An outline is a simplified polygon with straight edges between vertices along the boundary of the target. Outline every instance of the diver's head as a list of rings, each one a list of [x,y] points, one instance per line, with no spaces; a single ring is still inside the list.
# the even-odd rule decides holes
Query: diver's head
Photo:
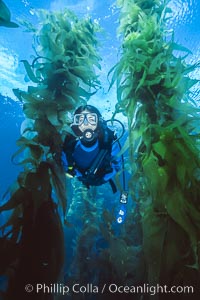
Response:
[[[74,115],[74,119],[72,125],[71,124],[72,129],[76,135],[80,137],[82,141],[85,145],[89,145],[93,144],[96,140],[98,135],[97,133],[99,125],[99,122],[101,118],[101,115],[98,109],[91,105],[84,105],[86,106],[81,106],[75,111]]]

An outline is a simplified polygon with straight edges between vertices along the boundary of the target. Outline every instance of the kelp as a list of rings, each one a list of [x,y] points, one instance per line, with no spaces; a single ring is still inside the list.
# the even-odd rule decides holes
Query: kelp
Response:
[[[78,19],[69,9],[62,12],[50,12],[41,10],[34,13],[38,16],[38,27],[34,26],[25,21],[20,23],[33,35],[35,54],[32,63],[22,59],[23,65],[32,85],[28,86],[27,92],[14,88],[13,92],[22,104],[25,117],[21,130],[21,136],[17,142],[19,149],[13,156],[13,162],[20,165],[24,168],[18,177],[14,189],[10,191],[10,199],[0,207],[0,212],[14,210],[8,220],[1,228],[5,240],[5,248],[12,247],[11,242],[17,245],[18,255],[12,260],[8,252],[7,262],[16,264],[15,276],[10,281],[6,299],[10,299],[17,295],[22,299],[26,299],[24,287],[27,280],[33,284],[37,282],[56,282],[63,266],[64,257],[63,230],[58,211],[63,213],[63,218],[65,218],[67,203],[66,177],[61,162],[61,155],[64,136],[69,129],[69,121],[71,112],[78,106],[85,103],[100,87],[100,83],[96,71],[99,66],[100,57],[97,52],[97,44],[96,33],[100,28],[89,19]],[[33,299],[41,296],[34,294]],[[33,249],[38,249],[37,256]]]
[[[200,208],[198,201],[200,195],[199,182],[199,169],[200,165],[199,148],[199,132],[198,128],[199,116],[199,108],[192,99],[192,88],[199,81],[191,77],[192,71],[199,67],[199,62],[192,65],[187,62],[186,58],[191,54],[190,50],[175,42],[173,30],[167,28],[168,21],[171,12],[167,5],[169,1],[159,0],[152,1],[130,0],[126,1],[118,0],[117,4],[120,10],[120,17],[118,33],[122,41],[120,61],[110,70],[111,86],[116,82],[117,86],[117,96],[116,113],[121,112],[127,117],[129,130],[130,160],[132,166],[132,176],[129,183],[132,195],[139,194],[133,199],[138,201],[143,229],[143,243],[149,283],[154,284],[160,283],[167,284],[174,284],[179,276],[180,282],[190,282],[189,273],[191,277],[193,269],[195,279],[194,284],[199,280],[199,252],[200,230],[199,226]]]
[[[98,284],[98,270],[99,266],[98,251],[97,243],[100,238],[100,233],[99,224],[103,207],[103,198],[101,194],[97,193],[96,187],[92,187],[88,189],[84,186],[80,184],[78,180],[75,177],[72,181],[72,193],[71,202],[67,214],[67,218],[69,222],[70,229],[67,233],[73,232],[73,237],[68,251],[72,252],[66,269],[65,269],[67,281],[70,286],[77,282],[84,285],[88,283]],[[84,299],[88,297],[83,296]]]
[[[145,268],[143,254],[139,240],[138,228],[137,214],[136,210],[129,212],[125,224],[117,224],[116,219],[116,205],[119,201],[117,196],[113,206],[107,200],[114,197],[111,190],[109,191],[106,186],[89,188],[89,190],[79,184],[76,178],[72,183],[73,185],[73,197],[68,212],[69,221],[71,221],[70,228],[74,232],[73,237],[73,252],[72,259],[67,271],[67,280],[68,284],[72,285],[77,282],[84,285],[90,282],[95,285],[100,286],[114,282],[122,285],[136,285],[140,283],[144,276]],[[120,293],[117,293],[117,298],[121,299]],[[132,219],[134,213],[134,223]],[[105,208],[108,204],[109,209]],[[82,298],[88,298],[87,295]],[[136,299],[140,298],[139,294]]]
[[[0,0],[0,26],[8,27],[11,28],[15,28],[19,27],[18,25],[10,20],[11,18],[11,14],[9,9],[6,5],[2,0]]]
[[[103,285],[104,282],[109,283],[115,282],[120,285],[138,286],[145,277],[145,267],[144,256],[141,245],[140,232],[139,228],[140,226],[140,219],[138,219],[138,214],[137,209],[134,208],[129,211],[125,224],[117,224],[115,213],[104,209],[102,213],[102,219],[99,225],[102,242],[102,246],[99,247],[97,260],[99,273],[99,285]],[[140,294],[135,295],[135,299],[140,299]],[[117,293],[117,298],[122,299],[120,293]],[[134,221],[132,220],[134,215]]]

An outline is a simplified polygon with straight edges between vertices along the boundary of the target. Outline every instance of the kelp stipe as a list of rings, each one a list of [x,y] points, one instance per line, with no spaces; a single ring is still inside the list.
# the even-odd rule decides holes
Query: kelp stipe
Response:
[[[111,69],[112,77],[111,84],[117,83],[117,98],[116,113],[121,112],[127,116],[129,129],[130,161],[133,167],[137,162],[137,171],[133,170],[133,174],[129,184],[133,194],[138,190],[139,195],[138,199],[143,229],[143,249],[147,265],[148,283],[154,285],[158,284],[177,285],[191,284],[196,287],[199,283],[199,251],[200,229],[199,223],[200,213],[199,198],[200,194],[199,181],[199,132],[198,128],[199,114],[199,109],[192,99],[192,93],[191,89],[198,80],[190,79],[190,74],[199,64],[190,65],[186,62],[186,58],[191,52],[185,48],[176,44],[174,40],[173,30],[167,30],[167,21],[170,15],[170,10],[167,6],[168,1],[119,0],[117,3],[121,12],[118,32],[122,39],[121,56],[120,61]],[[179,57],[174,54],[177,50],[183,53]],[[137,160],[134,160],[137,142]],[[157,294],[156,298],[163,298]]]
[[[110,199],[114,197],[111,190],[109,191],[105,186],[89,188],[89,190],[82,186],[75,180],[73,184],[74,195],[68,213],[69,223],[71,218],[76,233],[73,242],[73,259],[70,264],[69,269],[66,275],[68,284],[71,285],[78,282],[82,285],[87,285],[88,282],[101,287],[106,283],[108,285],[114,282],[125,285],[129,283],[136,285],[140,283],[144,275],[144,260],[140,259],[143,254],[138,240],[136,229],[137,223],[135,211],[128,213],[126,224],[118,224],[114,212],[115,207],[118,202],[118,197],[110,204]],[[101,298],[101,296],[92,294],[90,295],[84,294],[83,299]],[[107,294],[112,300],[112,296],[108,291],[104,294],[102,300]],[[120,233],[116,233],[117,229],[116,226],[120,226]],[[134,214],[134,223],[131,219]],[[107,203],[109,209],[105,207]]]
[[[73,225],[71,225],[74,232],[74,236],[72,244],[73,246],[73,258],[70,265],[68,267],[67,277],[69,284],[78,283],[81,285],[86,285],[89,283],[98,284],[98,267],[99,265],[98,254],[96,250],[96,242],[100,235],[99,223],[101,218],[103,203],[103,198],[100,192],[94,187],[87,189],[85,186],[81,185],[77,179],[75,179],[72,184],[73,186],[73,195],[70,207],[67,214],[69,221],[72,220]],[[83,299],[87,299],[87,297],[83,297]]]
[[[1,229],[6,233],[2,239],[4,247],[3,255],[7,263],[1,271],[2,275],[12,265],[14,270],[10,279],[6,299],[16,298],[27,299],[25,286],[28,282],[34,286],[39,282],[49,284],[57,282],[63,266],[64,254],[63,229],[57,207],[61,208],[65,217],[67,195],[65,175],[60,160],[64,134],[70,130],[69,123],[70,113],[79,105],[87,102],[90,96],[95,93],[100,86],[95,70],[100,67],[99,62],[100,58],[97,53],[97,42],[95,34],[98,28],[89,18],[80,20],[71,12],[66,10],[62,13],[51,13],[43,10],[38,12],[38,28],[34,28],[31,24],[23,22],[27,29],[33,33],[34,39],[34,46],[36,55],[31,64],[27,61],[22,61],[29,78],[32,83],[26,92],[15,88],[14,93],[22,103],[25,117],[25,121],[22,125],[22,134],[17,144],[21,149],[12,157],[15,161],[19,152],[25,157],[18,162],[23,165],[24,170],[18,177],[15,187],[8,202],[0,208],[1,211],[14,209],[9,221]],[[28,296],[31,299],[43,299],[44,295],[33,292]],[[16,249],[16,255],[8,254]],[[53,199],[52,190],[56,195],[56,199]]]

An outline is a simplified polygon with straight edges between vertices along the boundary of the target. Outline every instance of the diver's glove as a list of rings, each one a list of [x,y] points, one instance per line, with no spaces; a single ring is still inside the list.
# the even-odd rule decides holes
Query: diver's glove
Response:
[[[73,177],[76,176],[76,172],[74,168],[72,167],[68,167],[68,169],[67,173]]]
[[[111,168],[111,171],[105,174],[103,178],[105,182],[108,181],[116,175],[117,171],[113,168]]]

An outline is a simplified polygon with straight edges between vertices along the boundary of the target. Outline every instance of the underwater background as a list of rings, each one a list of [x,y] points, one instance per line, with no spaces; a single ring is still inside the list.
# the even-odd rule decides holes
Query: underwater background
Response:
[[[115,111],[115,106],[117,102],[116,89],[114,85],[109,89],[110,83],[109,72],[119,60],[121,43],[117,33],[117,28],[119,24],[119,11],[114,1],[107,1],[87,0],[29,1],[25,0],[19,1],[5,0],[6,5],[10,8],[12,22],[19,23],[19,28],[0,27],[0,136],[1,146],[0,151],[1,155],[0,162],[0,196],[4,204],[3,195],[16,179],[23,166],[12,163],[10,158],[18,149],[16,142],[20,137],[21,124],[24,120],[22,105],[13,92],[13,88],[25,91],[31,83],[26,73],[22,60],[30,61],[34,53],[32,35],[20,23],[23,19],[37,26],[38,20],[35,13],[35,9],[44,9],[50,11],[62,11],[66,8],[71,10],[80,18],[90,15],[92,20],[102,27],[102,32],[98,33],[100,62],[101,68],[97,73],[101,82],[101,87],[96,94],[92,96],[89,102],[100,110],[105,119],[110,119]],[[66,284],[77,282],[83,285],[90,283],[94,285],[102,285],[106,282],[112,282],[113,277],[117,284],[134,283],[141,284],[146,276],[145,265],[141,249],[142,241],[142,230],[140,224],[138,208],[133,196],[128,203],[127,223],[123,225],[116,222],[116,213],[119,203],[119,192],[114,196],[109,185],[88,191],[80,186],[79,181],[68,182],[67,209],[66,215],[68,224],[64,228],[65,259],[62,281]],[[174,30],[175,41],[191,51],[187,58],[188,65],[195,63],[199,60],[200,50],[200,2],[196,0],[188,0],[186,1],[170,1],[169,6],[172,10],[172,18],[168,20],[167,27]],[[98,295],[91,292],[86,294],[73,295],[71,299],[98,299]],[[193,99],[198,107],[200,98],[199,93],[199,82],[193,88]],[[121,143],[125,143],[128,133],[128,122],[123,113],[115,116],[123,121],[127,131]],[[128,172],[131,164],[127,152],[125,152],[125,162],[127,170],[126,176],[127,184],[130,176]],[[200,72],[198,68],[192,72],[192,77],[200,80]],[[3,224],[7,217],[7,213],[2,212],[0,224]],[[128,258],[130,250],[130,258],[124,263],[122,259],[125,254]],[[2,280],[2,286],[4,290],[7,282]],[[135,200],[139,197],[136,190]],[[137,270],[137,274],[133,274],[133,270]],[[104,257],[110,257],[108,262]],[[113,295],[109,294],[110,300]],[[129,278],[125,277],[129,273]]]
[[[0,79],[1,107],[1,120],[0,124],[1,128],[1,152],[3,156],[0,161],[0,194],[2,195],[7,187],[11,183],[18,173],[18,169],[10,163],[10,158],[16,149],[15,142],[19,135],[23,114],[21,110],[19,102],[13,103],[17,100],[12,91],[13,88],[19,88],[26,89],[26,78],[24,82],[25,73],[24,68],[20,60],[25,59],[29,60],[33,54],[32,43],[32,38],[30,34],[24,31],[22,27],[12,30],[1,26],[0,45],[0,71],[1,75]],[[99,95],[95,95],[90,101],[100,109],[106,118],[110,118],[114,110],[114,106],[116,102],[116,96],[115,91],[107,93],[109,83],[107,79],[108,72],[116,62],[120,44],[116,32],[118,24],[118,12],[114,1],[97,1],[93,0],[83,1],[61,1],[15,1],[7,0],[6,3],[12,13],[12,20],[19,18],[24,19],[33,23],[36,22],[34,15],[34,9],[61,10],[66,7],[72,10],[79,16],[84,16],[88,14],[98,21],[105,31],[104,35],[100,37],[101,39],[100,53],[103,60],[101,64],[102,66],[101,74],[104,91],[100,91]],[[200,3],[196,0],[187,1],[171,1],[170,6],[173,12],[169,27],[173,28],[176,41],[190,49],[192,53],[189,58],[190,62],[195,62],[199,56],[200,42],[200,21],[199,17],[200,9]],[[198,93],[195,100],[199,101]],[[101,105],[99,100],[101,98]]]

